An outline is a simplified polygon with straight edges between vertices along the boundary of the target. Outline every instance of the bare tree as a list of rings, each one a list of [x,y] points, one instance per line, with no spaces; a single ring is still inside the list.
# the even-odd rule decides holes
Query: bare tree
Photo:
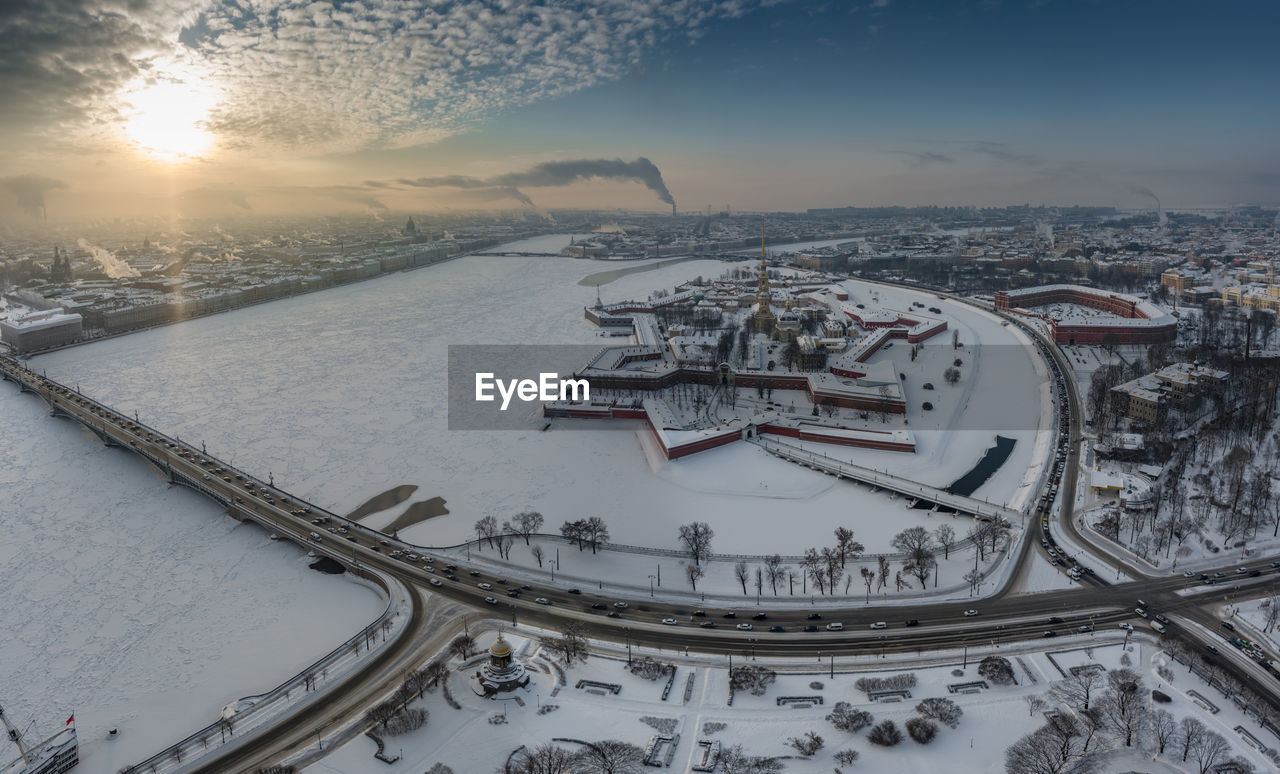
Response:
[[[469,635],[464,633],[455,637],[451,642],[449,647],[450,653],[465,661],[470,658],[476,647],[474,638]]]
[[[543,640],[543,647],[563,660],[568,665],[579,659],[585,662],[588,656],[588,646],[581,624],[577,622],[570,622],[558,637],[551,637]]]
[[[1074,718],[1064,713],[1052,715],[1045,725],[1020,739],[1007,749],[1005,767],[1007,774],[1082,774],[1090,770],[1085,759],[1085,739],[1083,730]]]
[[[812,731],[808,731],[801,737],[792,737],[787,740],[787,745],[796,750],[802,757],[807,758],[811,757],[823,748],[824,744],[823,738]]]
[[[542,528],[544,521],[544,517],[538,512],[532,511],[518,513],[511,522],[515,532],[525,539],[527,547],[530,542],[530,536]]]
[[[855,540],[853,531],[845,527],[837,527],[835,531],[836,545],[841,567],[844,567],[847,559],[857,560],[861,556],[865,549],[861,543]]]
[[[1122,668],[1108,672],[1106,680],[1109,689],[1098,705],[1099,712],[1108,728],[1118,737],[1123,739],[1126,747],[1132,746],[1135,733],[1140,729],[1145,719],[1145,706],[1143,694],[1143,686],[1141,677],[1130,669]]]
[[[936,556],[932,549],[932,538],[929,533],[924,527],[917,526],[908,528],[900,532],[892,539],[891,544],[906,555],[904,568],[908,573],[915,575],[920,582],[923,590],[929,577],[936,565]]]
[[[1038,713],[1043,712],[1050,707],[1048,703],[1041,695],[1028,695],[1023,697],[1027,706],[1029,717],[1033,716]]]
[[[1163,709],[1155,709],[1150,715],[1150,727],[1158,748],[1158,755],[1164,755],[1167,746],[1174,739],[1177,729],[1177,722],[1171,713]]]
[[[949,558],[949,550],[955,542],[956,533],[952,526],[944,523],[935,528],[933,535],[938,545],[944,549],[944,560]]]
[[[891,567],[888,559],[883,555],[877,556],[878,566],[878,584],[877,588],[881,589],[887,586],[891,571]]]
[[[709,556],[711,541],[714,537],[714,532],[706,522],[694,522],[683,525],[679,528],[679,540],[687,549],[697,565]]]
[[[1190,757],[1194,749],[1200,744],[1201,740],[1208,730],[1200,719],[1190,716],[1185,716],[1180,721],[1171,741],[1181,752],[1181,761],[1186,762]]]
[[[1094,694],[1101,690],[1101,681],[1097,672],[1090,670],[1081,670],[1075,673],[1070,674],[1064,679],[1054,684],[1052,689],[1055,695],[1069,706],[1077,710],[1089,710]]]
[[[686,565],[686,576],[691,585],[692,589],[696,591],[696,583],[705,575],[705,571],[700,566],[696,565]]]
[[[916,705],[915,711],[924,716],[938,721],[953,729],[957,727],[964,711],[953,701],[946,698],[933,697],[924,699]]]
[[[551,743],[531,748],[524,748],[512,756],[505,770],[511,774],[573,774],[577,768],[578,755]]]
[[[587,770],[599,774],[639,774],[644,770],[643,751],[635,745],[617,740],[604,740],[588,744],[578,757]]]
[[[543,568],[544,550],[541,544],[534,544],[531,549],[531,555],[537,560],[539,568]]]
[[[833,707],[831,712],[826,716],[826,720],[831,723],[839,730],[849,733],[855,733],[872,724],[873,719],[872,715],[864,710],[856,709],[848,702],[838,701]]]
[[[860,568],[860,573],[866,587],[866,601],[869,605],[869,599],[876,576],[875,572],[871,570],[868,567],[864,566]]]
[[[746,560],[738,560],[734,566],[734,571],[735,577],[742,586],[744,597],[747,593],[747,582],[749,578],[749,570]]]
[[[1191,756],[1199,768],[1199,774],[1206,774],[1217,765],[1226,761],[1230,754],[1231,747],[1225,738],[1217,732],[1207,731],[1199,739],[1191,751]]]
[[[609,540],[609,531],[603,519],[597,516],[593,516],[586,520],[583,531],[585,540],[590,544],[593,555],[597,552],[598,547]]]
[[[494,538],[498,531],[498,524],[496,518],[491,515],[487,515],[476,521],[474,527],[476,531],[478,541],[483,540],[487,541],[491,549],[494,545]]]
[[[786,578],[786,571],[782,564],[781,555],[775,554],[765,558],[764,563],[764,568],[766,576],[770,584],[772,592],[776,597],[777,594],[777,584]]]

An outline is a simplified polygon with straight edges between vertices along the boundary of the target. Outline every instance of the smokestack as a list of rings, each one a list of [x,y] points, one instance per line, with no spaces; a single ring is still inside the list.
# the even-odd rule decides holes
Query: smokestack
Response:
[[[672,210],[673,218],[677,216],[676,204],[673,200],[672,205]]]

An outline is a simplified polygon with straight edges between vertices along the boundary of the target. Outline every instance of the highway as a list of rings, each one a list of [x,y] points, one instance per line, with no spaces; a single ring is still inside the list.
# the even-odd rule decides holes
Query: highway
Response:
[[[1148,630],[1133,610],[1142,599],[1152,614],[1184,615],[1212,630],[1216,624],[1202,607],[1219,602],[1223,594],[1262,595],[1280,582],[1280,570],[1269,558],[1246,564],[1257,576],[1233,574],[1229,585],[1203,586],[1197,577],[1145,577],[1129,583],[1109,584],[1092,574],[1081,587],[1040,593],[1010,594],[1008,585],[992,597],[969,601],[887,606],[853,605],[842,609],[797,607],[795,598],[765,599],[748,610],[703,609],[646,598],[621,599],[566,587],[517,587],[515,582],[400,542],[314,506],[29,370],[10,358],[0,358],[0,374],[46,400],[52,412],[82,423],[104,442],[141,453],[175,482],[195,489],[221,502],[236,519],[250,519],[272,533],[355,566],[379,570],[429,594],[430,605],[415,597],[407,633],[312,705],[288,717],[267,736],[250,740],[227,755],[211,754],[199,771],[239,770],[271,762],[314,743],[317,732],[357,713],[439,649],[461,626],[454,615],[454,626],[442,626],[425,611],[440,600],[462,605],[490,619],[557,630],[579,621],[588,637],[668,649],[718,654],[777,656],[838,656],[901,653],[999,644],[1128,624]],[[1050,481],[1060,481],[1063,506],[1055,527],[1070,531],[1079,435],[1078,413],[1067,408],[1063,464]],[[1016,561],[1019,568],[1032,558],[1053,498],[1041,498]],[[1201,652],[1213,641],[1174,623],[1169,636],[1185,636]],[[1064,378],[1069,407],[1078,406],[1071,379]],[[1235,664],[1233,671],[1257,679],[1245,665]],[[1264,685],[1273,695],[1279,687],[1272,677]],[[883,620],[885,629],[870,628]]]

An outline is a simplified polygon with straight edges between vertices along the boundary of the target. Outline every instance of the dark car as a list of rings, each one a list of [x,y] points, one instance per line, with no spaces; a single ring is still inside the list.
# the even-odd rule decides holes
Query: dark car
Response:
[[[1063,619],[1057,616],[1049,617],[1049,624],[1059,624],[1063,623]]]
[[[819,613],[810,613],[807,617],[808,620],[821,620],[823,616]]]
[[[909,619],[905,622],[905,626],[909,627],[913,627],[918,625],[919,623],[918,619]]]
[[[607,617],[614,618],[620,618],[620,614],[615,610],[611,610],[607,613]]]
[[[721,617],[731,619],[736,617],[736,611],[729,611],[725,613]]]
[[[578,595],[582,594],[581,590],[580,590],[576,588],[572,588],[568,590],[569,595],[570,594]]]
[[[471,570],[473,571],[469,571],[469,575],[473,576],[474,577],[478,577],[482,574],[477,570]]]
[[[593,603],[591,606],[592,609],[599,610],[603,610],[607,607],[602,603]]]
[[[1261,570],[1255,569],[1249,572],[1249,577],[1257,577],[1261,575]]]
[[[806,625],[803,630],[805,632],[818,632],[818,627],[814,625]]]
[[[763,612],[759,612],[753,615],[753,620],[767,620],[767,615]]]
[[[706,611],[700,609],[695,611],[691,614],[696,617],[706,617]]]
[[[1043,635],[1044,638],[1056,637],[1057,635],[1056,631],[1052,630],[1046,630]]]
[[[700,626],[703,628],[707,628],[711,629],[716,628],[716,624],[714,620],[708,620],[701,623]]]
[[[1228,621],[1221,622],[1221,627],[1229,631],[1234,631],[1235,629],[1234,625]]]
[[[777,625],[773,625],[769,627],[769,631],[777,633],[786,632],[783,626]]]

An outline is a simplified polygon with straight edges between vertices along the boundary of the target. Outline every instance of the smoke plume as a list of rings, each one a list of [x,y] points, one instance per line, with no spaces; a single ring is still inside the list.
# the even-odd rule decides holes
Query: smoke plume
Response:
[[[60,180],[33,174],[27,174],[12,177],[0,178],[0,186],[15,196],[20,207],[33,217],[45,219],[47,216],[45,196],[49,191],[67,188],[67,184]]]
[[[648,159],[642,157],[630,162],[619,159],[588,159],[546,162],[523,172],[509,173],[490,178],[479,178],[456,175],[412,179],[402,178],[395,182],[404,186],[424,188],[455,188],[492,194],[494,198],[515,198],[527,207],[536,208],[533,200],[521,191],[520,187],[561,187],[593,179],[628,180],[639,182],[658,195],[664,203],[675,205],[674,199],[664,182],[660,170]],[[380,188],[386,185],[371,180],[365,185]]]
[[[1054,246],[1054,234],[1052,224],[1041,221],[1037,221],[1036,226],[1036,234],[1046,242],[1047,246],[1052,249]]]
[[[97,262],[105,275],[112,279],[139,277],[140,272],[104,248],[92,245],[82,238],[78,240],[78,245],[89,253],[92,258]]]
[[[1155,202],[1157,209],[1158,220],[1161,227],[1165,226],[1167,222],[1167,217],[1164,212],[1161,202],[1158,196],[1146,186],[1132,184],[1128,187],[1132,192],[1149,197]]]

